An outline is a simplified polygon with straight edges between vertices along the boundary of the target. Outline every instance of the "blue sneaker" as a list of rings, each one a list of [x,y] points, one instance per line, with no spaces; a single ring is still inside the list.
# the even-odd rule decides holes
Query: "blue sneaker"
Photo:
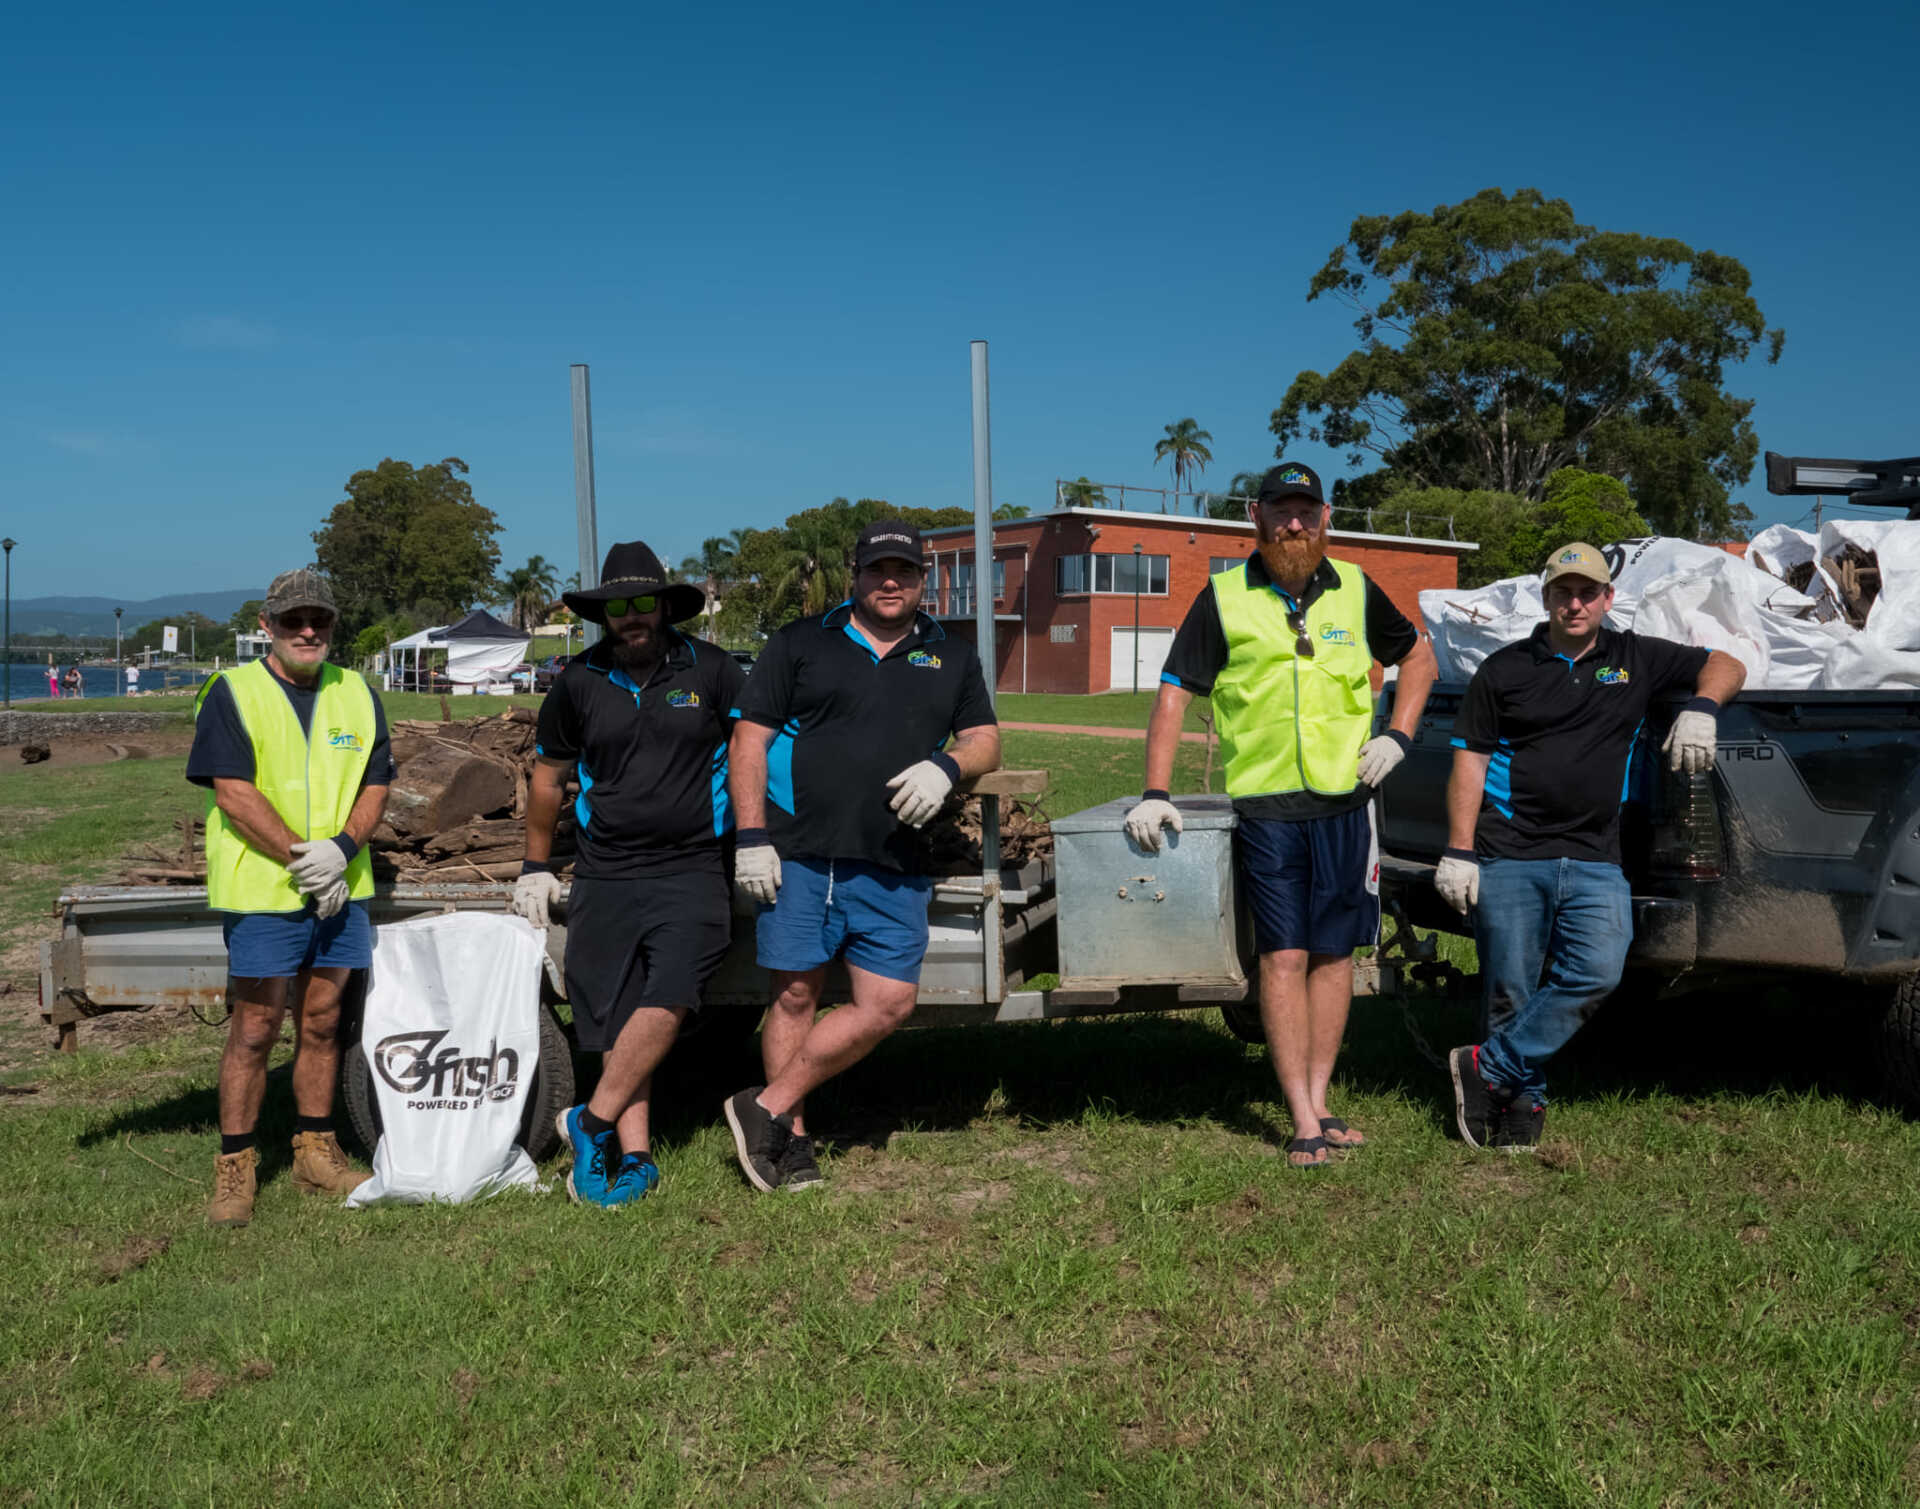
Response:
[[[650,1154],[629,1152],[622,1156],[616,1168],[604,1203],[610,1207],[639,1202],[652,1192],[660,1182],[660,1171]]]
[[[575,1203],[609,1204],[609,1161],[617,1156],[617,1146],[613,1129],[597,1137],[589,1137],[579,1123],[586,1107],[580,1104],[562,1111],[556,1119],[556,1128],[574,1154],[566,1185],[569,1196]]]

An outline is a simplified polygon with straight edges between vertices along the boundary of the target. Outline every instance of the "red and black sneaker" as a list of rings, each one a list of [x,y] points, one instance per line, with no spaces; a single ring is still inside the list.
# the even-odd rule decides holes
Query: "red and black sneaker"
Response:
[[[1454,1091],[1457,1125],[1463,1140],[1470,1146],[1478,1148],[1493,1146],[1496,1129],[1503,1128],[1510,1108],[1509,1098],[1485,1081],[1480,1072],[1478,1045],[1452,1048],[1447,1058]]]
[[[1545,1106],[1523,1096],[1507,1104],[1503,1114],[1497,1115],[1493,1128],[1493,1146],[1515,1154],[1537,1152],[1542,1137],[1546,1112]]]

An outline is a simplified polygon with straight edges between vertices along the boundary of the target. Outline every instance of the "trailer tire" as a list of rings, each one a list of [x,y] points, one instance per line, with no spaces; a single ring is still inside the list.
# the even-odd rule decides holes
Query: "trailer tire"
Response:
[[[1220,1009],[1223,1020],[1229,1031],[1242,1042],[1255,1045],[1265,1045],[1267,1039],[1259,1005],[1257,999],[1239,1003],[1223,1004]]]
[[[557,1115],[573,1103],[575,1080],[571,1041],[552,1009],[543,1003],[539,1011],[539,1063],[527,1088],[518,1141],[534,1161],[541,1162],[559,1149],[559,1136],[555,1126]],[[345,1051],[341,1077],[343,1097],[350,1128],[363,1153],[370,1158],[380,1136],[381,1120],[371,1067],[357,1038]]]
[[[1879,1019],[1880,1049],[1888,1081],[1894,1092],[1910,1106],[1920,1108],[1920,974],[1909,974],[1894,988]]]

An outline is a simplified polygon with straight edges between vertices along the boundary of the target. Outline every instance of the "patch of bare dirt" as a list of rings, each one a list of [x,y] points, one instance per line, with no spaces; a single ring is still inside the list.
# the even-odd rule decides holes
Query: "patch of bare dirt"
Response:
[[[1012,1196],[1012,1185],[1005,1181],[989,1181],[983,1184],[952,1191],[945,1196],[950,1208],[958,1214],[970,1214],[982,1208],[998,1205]]]
[[[178,727],[106,734],[93,733],[36,738],[33,742],[48,747],[49,758],[31,764],[28,769],[45,770],[109,763],[124,759],[162,758],[184,756],[191,747],[193,731],[190,725]],[[10,765],[21,764],[18,746],[9,746],[0,750],[0,758]]]
[[[102,1256],[98,1262],[101,1283],[115,1283],[128,1274],[139,1270],[166,1252],[170,1246],[170,1237],[162,1235],[157,1237],[139,1236],[132,1238],[117,1251]]]
[[[1074,1148],[1038,1142],[1028,1142],[995,1153],[990,1161],[1012,1163],[1053,1173],[1065,1182],[1076,1187],[1087,1187],[1099,1183],[1097,1176],[1080,1167]]]

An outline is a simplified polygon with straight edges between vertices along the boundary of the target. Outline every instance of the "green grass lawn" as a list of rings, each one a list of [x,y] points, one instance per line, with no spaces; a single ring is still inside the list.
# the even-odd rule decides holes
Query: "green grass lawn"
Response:
[[[1920,1498],[1920,1219],[1911,1192],[1920,1128],[1883,1103],[1850,1022],[1823,996],[1823,1031],[1808,1031],[1805,1000],[1773,996],[1611,1003],[1556,1066],[1547,1144],[1538,1159],[1470,1153],[1448,1135],[1445,1077],[1414,1050],[1396,1000],[1358,1001],[1333,1101],[1374,1144],[1310,1175],[1284,1166],[1285,1117],[1263,1055],[1227,1036],[1214,1013],[900,1035],[813,1100],[813,1120],[832,1140],[825,1190],[798,1197],[755,1197],[737,1176],[716,1103],[741,1075],[666,1065],[658,1083],[659,1196],[625,1213],[577,1209],[556,1191],[469,1207],[343,1212],[293,1192],[284,1174],[291,1111],[282,1060],[263,1127],[270,1163],[253,1227],[211,1232],[200,1219],[215,1135],[217,1032],[194,1026],[135,1050],[42,1057],[11,1077],[38,1090],[0,1098],[0,1503],[601,1504],[1910,1504]],[[97,864],[192,802],[173,760],[0,774],[0,917],[28,921],[64,875]],[[1054,766],[1056,812],[1137,789],[1137,747],[1009,734],[1009,760]],[[1436,1045],[1472,1034],[1471,1007],[1423,998],[1409,1004]]]
[[[996,700],[997,715],[1004,721],[1047,723],[1087,727],[1110,727],[1146,730],[1157,693],[1150,689],[1136,694],[1128,692],[1091,695],[1001,693]],[[1184,726],[1191,731],[1202,731],[1204,727],[1196,714],[1207,705],[1205,698],[1197,698],[1189,707]]]

